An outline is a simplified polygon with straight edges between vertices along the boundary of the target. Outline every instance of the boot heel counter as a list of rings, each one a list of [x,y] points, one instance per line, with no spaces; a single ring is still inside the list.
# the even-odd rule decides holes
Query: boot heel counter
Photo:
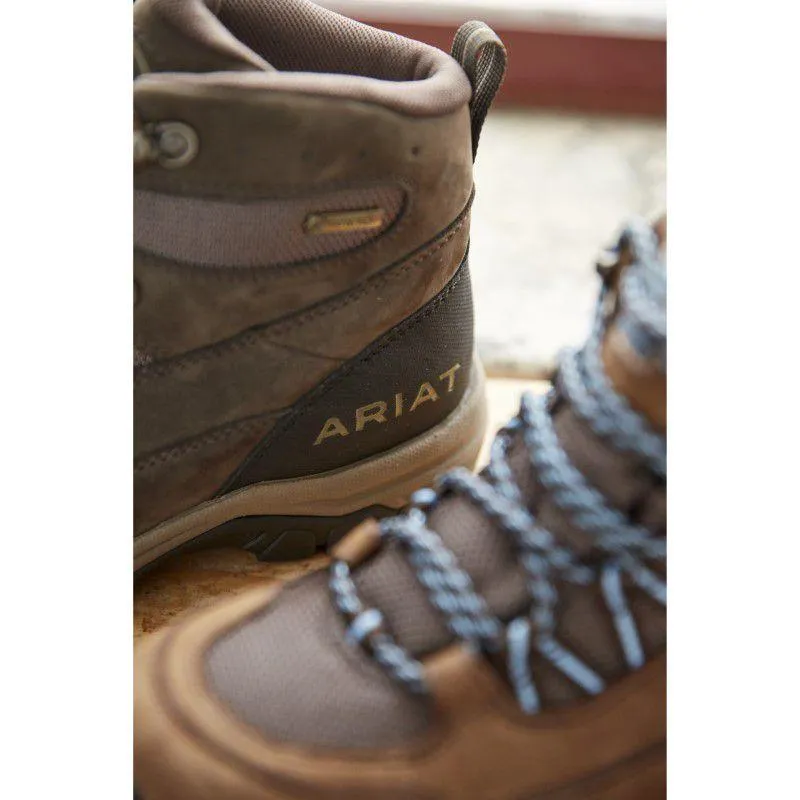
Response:
[[[474,314],[467,256],[441,293],[344,364],[296,404],[260,444],[220,493],[262,481],[297,477],[347,466],[408,441],[442,422],[460,403],[468,384],[473,366]]]

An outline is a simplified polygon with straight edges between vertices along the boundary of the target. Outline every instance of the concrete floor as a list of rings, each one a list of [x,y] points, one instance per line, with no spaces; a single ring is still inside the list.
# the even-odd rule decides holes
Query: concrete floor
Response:
[[[664,121],[522,111],[495,111],[489,116],[482,135],[476,166],[477,193],[472,218],[471,268],[475,291],[478,347],[490,375],[539,377],[549,369],[560,347],[581,341],[586,333],[598,286],[593,264],[598,253],[631,214],[651,215],[664,210],[666,195],[666,135]]]

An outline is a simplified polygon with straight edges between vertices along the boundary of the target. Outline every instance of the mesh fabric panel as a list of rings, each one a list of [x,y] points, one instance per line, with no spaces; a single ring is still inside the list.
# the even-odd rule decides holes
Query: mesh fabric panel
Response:
[[[320,746],[345,746],[360,747],[398,745],[424,731],[428,724],[429,708],[427,699],[411,696],[396,684],[361,651],[344,644],[341,620],[330,604],[326,588],[327,574],[323,573],[305,579],[286,590],[264,614],[215,643],[208,656],[207,674],[212,685],[242,719],[280,740],[297,741]]]
[[[375,188],[344,190],[305,197],[255,201],[247,203],[169,195],[140,190],[134,192],[134,243],[140,249],[169,259],[205,266],[251,267],[286,264],[334,255],[356,247],[378,236],[396,220],[402,208],[404,192],[397,186],[380,186]],[[386,215],[380,228],[319,235],[305,233],[303,224],[308,215],[317,212],[382,208]]]
[[[241,41],[260,54],[276,68],[285,71],[303,71],[359,75],[393,81],[408,81],[422,78],[420,59],[425,52],[424,46],[410,40],[360,23],[304,0],[223,0],[218,11],[219,20]]]

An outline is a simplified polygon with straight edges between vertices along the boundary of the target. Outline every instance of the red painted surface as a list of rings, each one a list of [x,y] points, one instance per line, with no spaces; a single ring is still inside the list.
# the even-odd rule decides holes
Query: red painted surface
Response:
[[[509,69],[505,83],[498,97],[498,103],[509,105],[543,107],[596,112],[610,112],[662,116],[666,115],[666,41],[662,39],[647,39],[585,34],[497,29],[509,52]],[[449,51],[455,28],[442,25],[381,22],[363,20],[372,25],[423,41]]]

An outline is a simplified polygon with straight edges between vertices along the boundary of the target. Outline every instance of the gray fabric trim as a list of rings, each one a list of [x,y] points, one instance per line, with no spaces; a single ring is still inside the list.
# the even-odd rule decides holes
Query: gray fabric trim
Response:
[[[134,243],[137,248],[173,260],[209,267],[246,267],[269,266],[322,258],[354,248],[382,234],[400,216],[405,196],[403,189],[395,184],[343,190],[298,198],[262,200],[244,203],[169,195],[141,190],[134,191]],[[384,223],[378,228],[315,235],[304,232],[303,223],[309,215],[317,212],[358,210],[380,208],[385,211]]]
[[[410,116],[444,116],[468,104],[472,90],[468,79],[456,62],[422,81],[393,82],[360,76],[297,72],[293,73],[245,73],[223,72],[196,74],[176,73],[151,73],[138,77],[135,83],[143,87],[148,84],[165,85],[187,93],[215,88],[246,91],[295,93],[335,97],[373,103]]]

